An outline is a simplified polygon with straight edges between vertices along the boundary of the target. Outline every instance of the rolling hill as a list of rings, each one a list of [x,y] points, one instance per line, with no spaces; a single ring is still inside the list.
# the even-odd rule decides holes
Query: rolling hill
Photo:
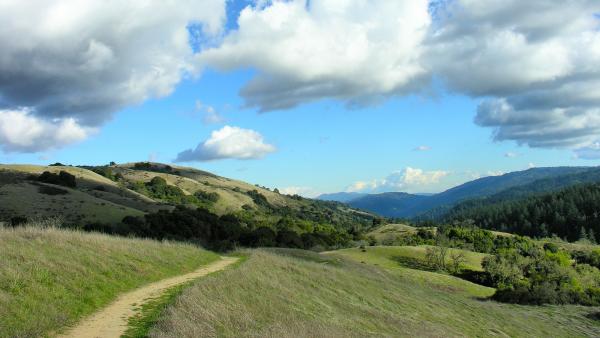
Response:
[[[207,194],[214,193],[218,194],[217,200],[208,206],[211,211],[219,215],[235,212],[250,208],[258,208],[257,202],[247,192],[256,191],[265,197],[267,202],[275,208],[289,208],[297,210],[309,208],[313,205],[324,206],[340,213],[353,213],[351,209],[340,204],[315,201],[295,196],[284,195],[259,186],[215,175],[211,173],[192,168],[173,166],[164,164],[143,162],[106,166],[86,166],[78,167],[59,165],[46,166],[24,165],[0,165],[0,221],[8,221],[12,216],[41,217],[50,217],[60,215],[70,222],[119,221],[126,215],[136,216],[162,209],[172,209],[174,204],[146,194],[143,190],[136,188],[156,177],[162,177],[168,185],[179,188],[184,195],[190,196],[200,192]],[[56,173],[64,171],[76,176],[77,187],[58,186],[38,181],[35,176],[46,171]],[[67,192],[45,192],[43,188],[48,186],[58,188]],[[97,212],[100,207],[102,212]]]
[[[472,199],[481,199],[493,196],[498,199],[502,198],[521,197],[536,193],[551,191],[579,183],[600,181],[600,168],[594,167],[550,167],[548,168],[534,168],[522,171],[508,173],[503,175],[486,177],[471,181],[437,194],[428,196],[395,192],[379,194],[372,194],[352,199],[347,202],[350,206],[370,211],[387,217],[402,218],[413,218],[417,217],[434,218],[441,216],[458,203]]]

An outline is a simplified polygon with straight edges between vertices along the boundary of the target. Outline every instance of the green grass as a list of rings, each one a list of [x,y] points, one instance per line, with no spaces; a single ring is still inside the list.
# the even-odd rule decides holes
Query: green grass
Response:
[[[386,267],[398,267],[402,266],[403,259],[409,259],[424,262],[426,258],[426,251],[429,246],[424,245],[420,246],[381,246],[365,247],[365,252],[358,248],[354,248],[338,250],[332,253],[348,256],[356,260],[377,260],[376,264],[382,264]],[[466,250],[454,249],[448,249],[448,258],[452,252],[460,252],[464,253],[466,261],[463,265],[465,269],[476,271],[483,271],[481,263],[486,254]]]
[[[122,238],[50,228],[21,227],[12,229],[0,227],[0,319],[0,337],[36,337],[58,332],[85,316],[90,314],[112,301],[118,294],[164,278],[188,272],[217,259],[217,255],[191,245],[135,239]]]
[[[491,297],[495,291],[493,288],[486,287],[446,274],[428,271],[424,266],[419,266],[419,264],[424,265],[427,246],[377,246],[375,247],[366,247],[364,252],[358,248],[343,249],[327,253],[330,257],[337,257],[349,259],[360,263],[367,264],[384,268],[393,272],[401,274],[404,278],[411,279],[413,283],[419,285],[430,284],[442,288],[446,287],[469,296],[482,297]],[[449,249],[449,251],[461,251],[465,254],[466,262],[463,266],[466,269],[476,271],[482,271],[481,262],[485,254],[478,253],[465,250],[453,249]]]
[[[600,329],[600,323],[587,316],[599,309],[576,306],[520,306],[481,300],[468,293],[458,291],[451,285],[444,285],[425,279],[416,284],[413,275],[416,270],[397,268],[388,269],[355,262],[341,256],[323,255],[298,250],[254,250],[245,252],[250,258],[239,267],[201,280],[183,292],[167,310],[150,333],[151,337],[377,337],[383,336],[404,337],[453,337],[462,336],[567,337],[596,336]]]

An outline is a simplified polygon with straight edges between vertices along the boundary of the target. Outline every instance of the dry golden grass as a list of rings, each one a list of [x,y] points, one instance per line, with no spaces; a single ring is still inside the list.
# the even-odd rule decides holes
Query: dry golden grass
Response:
[[[428,282],[416,283],[411,275],[414,270],[406,269],[390,271],[376,267],[303,251],[289,250],[255,250],[243,252],[250,257],[238,268],[203,279],[182,293],[168,309],[151,332],[150,337],[407,337],[485,337],[489,336],[534,337],[571,337],[596,336],[600,329],[600,323],[586,316],[599,309],[572,306],[546,306],[542,307],[501,304],[477,299],[468,293],[458,292],[454,286]]]
[[[217,255],[191,245],[147,240],[121,238],[104,235],[37,226],[0,229],[0,337],[38,337],[60,329],[95,311],[115,298],[119,293],[133,289],[150,282],[191,271],[209,262],[218,259]]]

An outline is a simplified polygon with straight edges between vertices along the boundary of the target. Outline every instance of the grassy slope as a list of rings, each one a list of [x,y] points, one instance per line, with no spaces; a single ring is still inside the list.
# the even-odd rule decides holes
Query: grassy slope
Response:
[[[157,176],[164,178],[169,184],[174,185],[182,189],[185,193],[192,194],[200,190],[207,192],[217,192],[220,197],[219,201],[214,205],[214,211],[219,214],[223,214],[241,210],[244,204],[255,206],[254,202],[245,192],[252,190],[256,190],[265,196],[272,205],[280,207],[284,206],[299,207],[302,203],[285,196],[244,182],[222,177],[203,171],[191,168],[175,166],[170,166],[179,173],[177,175],[139,170],[132,170],[132,164],[125,164],[113,168],[115,173],[121,173],[128,181],[141,181],[146,182]]]
[[[191,271],[209,262],[218,259],[217,255],[190,245],[112,237],[103,235],[53,229],[26,228],[0,229],[0,319],[0,337],[30,337],[43,335],[66,326],[101,307],[115,298],[117,294],[163,278]]]
[[[272,251],[256,250],[245,252],[251,257],[238,268],[201,280],[183,293],[167,311],[151,333],[151,337],[253,337],[262,336],[285,337],[319,337],[418,336],[441,337],[464,336],[542,336],[563,337],[594,336],[600,329],[600,323],[585,317],[596,309],[574,306],[551,306],[539,307],[511,305],[479,300],[469,292],[462,292],[455,287],[432,282],[425,278],[419,283],[415,283],[414,270],[387,269],[303,251]],[[457,283],[467,283],[458,279]]]
[[[125,215],[139,216],[147,212],[153,212],[160,209],[171,209],[172,207],[126,188],[127,183],[146,182],[157,176],[164,178],[169,184],[177,186],[187,194],[192,194],[200,190],[207,192],[217,192],[221,198],[211,207],[212,211],[220,215],[242,210],[242,206],[247,205],[258,208],[247,192],[255,190],[264,195],[270,204],[276,207],[289,207],[295,210],[312,207],[313,202],[306,200],[300,200],[243,182],[222,177],[196,169],[176,166],[170,166],[177,175],[158,172],[131,169],[135,164],[124,164],[109,167],[114,174],[120,173],[127,182],[117,183],[84,168],[65,166],[7,165],[0,165],[0,221],[6,221],[15,216],[22,216],[32,218],[43,218],[61,215],[69,224],[83,225],[92,222],[113,223],[120,222]],[[38,175],[44,171],[57,172],[64,170],[76,176],[77,180],[77,189],[57,187],[70,192],[65,195],[46,195],[39,192],[39,183],[28,179],[28,175]],[[340,206],[336,212],[341,215],[349,210]],[[152,164],[158,167],[164,167],[164,164]]]
[[[31,218],[45,218],[59,215],[64,218],[67,222],[81,225],[92,222],[106,222],[111,223],[121,221],[123,217],[129,215],[138,216],[146,212],[154,211],[164,207],[150,199],[130,190],[121,187],[116,183],[91,171],[75,167],[20,165],[0,165],[0,220],[7,220],[14,216],[25,216]],[[69,192],[64,195],[47,195],[39,192],[39,183],[28,180],[27,176],[31,174],[38,175],[44,171],[57,172],[63,170],[76,176],[77,182],[77,189],[55,186]],[[42,184],[48,186],[54,186],[49,184]],[[97,188],[102,187],[103,192]]]
[[[391,268],[400,267],[403,258],[407,258],[425,262],[426,256],[426,251],[429,246],[423,245],[421,246],[384,246],[366,247],[364,252],[357,248],[344,249],[331,252],[332,254],[341,255],[359,261],[371,262],[376,263],[386,268]],[[481,263],[486,254],[466,250],[454,249],[448,249],[448,259],[452,252],[460,252],[464,253],[466,261],[463,268],[475,271],[483,271]]]

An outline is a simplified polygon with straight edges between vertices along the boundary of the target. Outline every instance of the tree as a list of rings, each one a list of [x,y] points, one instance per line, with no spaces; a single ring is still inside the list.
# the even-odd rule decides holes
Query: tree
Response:
[[[460,250],[452,250],[450,253],[450,272],[454,274],[456,274],[460,273],[462,266],[466,261],[466,257],[464,252]]]
[[[426,261],[428,266],[435,270],[439,271],[446,270],[446,259],[448,251],[448,247],[438,246],[431,247],[427,247],[426,252]]]
[[[588,240],[588,235],[584,227],[581,227],[580,230],[578,240],[580,241],[584,241]]]

